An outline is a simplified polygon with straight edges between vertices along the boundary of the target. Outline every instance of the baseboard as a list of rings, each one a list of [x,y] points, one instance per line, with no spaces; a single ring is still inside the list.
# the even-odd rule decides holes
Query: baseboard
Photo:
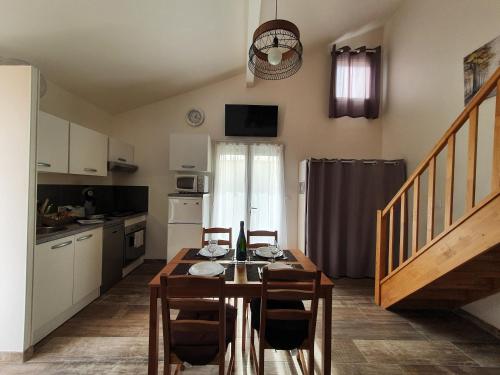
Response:
[[[122,269],[122,277],[124,277],[126,276],[130,273],[136,268],[143,264],[144,260],[144,256],[142,256],[137,259]]]
[[[97,288],[79,301],[74,304],[69,308],[51,320],[35,330],[34,329],[33,336],[33,344],[37,343],[50,333],[61,325],[97,298],[99,297],[100,293],[100,288]]]
[[[31,346],[25,350],[23,351],[25,352],[0,352],[0,363],[6,363],[4,362],[15,363],[20,363],[28,361],[33,355],[33,346]]]
[[[462,309],[458,309],[454,311],[457,315],[469,321],[488,333],[497,338],[500,339],[500,329],[499,329],[488,323],[482,320],[466,311]]]

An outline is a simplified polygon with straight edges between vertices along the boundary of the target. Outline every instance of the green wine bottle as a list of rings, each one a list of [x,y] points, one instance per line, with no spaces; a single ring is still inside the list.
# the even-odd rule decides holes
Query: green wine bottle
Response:
[[[236,249],[236,260],[239,261],[244,261],[247,259],[247,255],[246,248],[247,247],[246,240],[244,232],[244,221],[240,221],[240,232],[237,240]]]

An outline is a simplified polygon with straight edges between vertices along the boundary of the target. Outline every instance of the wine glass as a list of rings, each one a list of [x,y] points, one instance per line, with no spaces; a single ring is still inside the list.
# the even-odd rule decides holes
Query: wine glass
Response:
[[[215,259],[214,254],[217,249],[217,246],[218,242],[219,241],[211,239],[213,240],[209,240],[207,249],[211,256],[210,259],[211,261],[215,261]]]
[[[275,239],[273,246],[271,246],[271,252],[273,256],[272,259],[272,263],[274,263],[276,259],[277,256],[280,252],[279,246],[277,241]]]

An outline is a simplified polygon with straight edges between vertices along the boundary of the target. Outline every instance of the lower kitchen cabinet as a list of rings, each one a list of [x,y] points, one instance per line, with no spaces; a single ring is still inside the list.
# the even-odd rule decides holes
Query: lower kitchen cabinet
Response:
[[[36,246],[34,257],[34,275],[33,298],[33,325],[35,331],[48,323],[55,317],[61,314],[72,306],[73,302],[73,267],[75,247],[73,236],[45,243]]]
[[[41,244],[35,246],[34,258],[33,299],[33,342],[36,343],[100,295],[99,290],[101,283],[102,257],[102,228],[97,228],[82,233]]]
[[[76,303],[93,291],[101,286],[102,259],[102,228],[98,228],[94,230],[75,235],[74,277],[73,290],[73,303]]]

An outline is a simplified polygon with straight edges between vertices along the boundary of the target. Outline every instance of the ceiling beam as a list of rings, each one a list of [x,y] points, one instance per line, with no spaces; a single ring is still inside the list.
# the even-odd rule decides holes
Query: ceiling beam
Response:
[[[246,58],[248,61],[248,52],[252,44],[253,34],[256,29],[260,24],[261,4],[261,0],[248,0],[248,12],[247,35],[247,39]],[[246,87],[253,87],[255,78],[253,74],[250,70],[247,62],[246,71]]]

